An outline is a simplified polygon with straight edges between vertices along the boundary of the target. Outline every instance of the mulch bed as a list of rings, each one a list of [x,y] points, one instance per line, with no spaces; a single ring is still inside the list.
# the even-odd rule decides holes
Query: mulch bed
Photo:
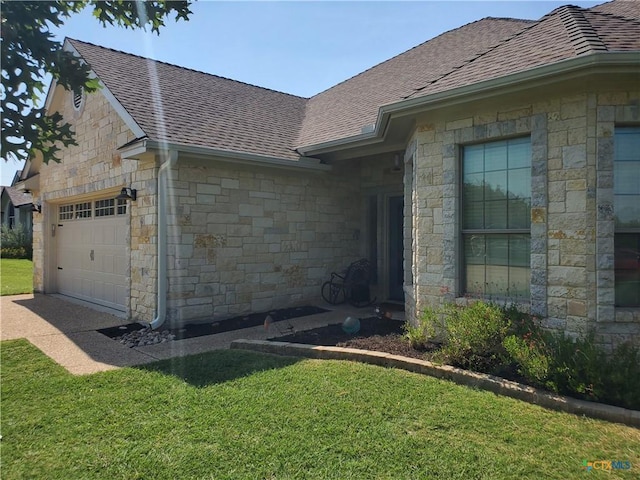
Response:
[[[283,309],[278,309],[267,312],[254,313],[235,317],[219,321],[194,324],[189,324],[177,329],[168,329],[171,334],[175,335],[175,340],[178,340],[215,334],[235,330],[263,325],[267,316],[271,316],[273,322],[278,322],[294,318],[317,314],[329,311],[315,306],[302,306]],[[126,334],[145,328],[145,326],[139,323],[131,323],[129,324],[97,330],[99,332],[111,338],[116,339]]]
[[[384,352],[414,358],[425,359],[425,354],[436,347],[420,350],[414,349],[403,336],[403,328],[404,322],[397,320],[385,318],[369,317],[360,320],[361,329],[356,334],[349,334],[344,332],[340,323],[305,331],[297,332],[284,336],[271,338],[268,340],[317,345],[347,347]]]

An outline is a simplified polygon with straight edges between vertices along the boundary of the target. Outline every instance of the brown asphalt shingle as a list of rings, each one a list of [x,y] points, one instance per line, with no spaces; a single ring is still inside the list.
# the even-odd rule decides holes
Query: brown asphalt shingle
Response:
[[[591,53],[606,51],[640,50],[640,22],[601,14],[572,6],[560,7],[506,41],[489,50],[475,60],[452,72],[418,92],[415,96],[424,96],[484,81],[498,78],[511,74],[529,70]]]
[[[302,98],[159,62],[74,40],[69,40],[150,139],[200,146],[294,160],[299,157],[293,149],[359,135],[365,127],[374,125],[381,106],[416,97],[420,97],[506,76],[573,58],[599,52],[640,51],[640,1],[617,0],[590,9],[568,6],[558,8],[537,21],[496,18],[486,18],[447,32],[376,66],[309,99]]]
[[[375,123],[379,106],[399,101],[409,96],[417,89],[440,77],[455,68],[474,58],[499,42],[511,36],[533,22],[524,20],[487,18],[445,33],[370,69],[311,98],[307,105],[304,123],[298,141],[298,145],[310,145],[359,134],[364,126]]]
[[[589,9],[593,12],[608,14],[631,19],[640,19],[640,2],[637,0],[616,0],[598,5]]]
[[[32,204],[33,200],[31,193],[26,193],[20,190],[13,186],[1,186],[0,188],[6,192],[10,199],[12,204],[16,207]]]
[[[147,135],[154,140],[208,147],[229,151],[236,151],[294,160],[298,158],[292,147],[302,121],[306,99],[212,75],[69,39],[71,43]]]

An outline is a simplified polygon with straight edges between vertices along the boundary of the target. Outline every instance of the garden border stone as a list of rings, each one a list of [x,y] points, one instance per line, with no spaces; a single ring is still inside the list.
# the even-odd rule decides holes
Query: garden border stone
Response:
[[[495,376],[470,371],[446,365],[438,365],[428,361],[410,358],[381,352],[342,347],[322,346],[274,341],[237,339],[231,342],[230,349],[241,349],[280,355],[318,359],[347,360],[387,367],[397,368],[455,382],[459,384],[479,388],[551,409],[628,425],[640,429],[640,411],[577,399],[552,393]]]

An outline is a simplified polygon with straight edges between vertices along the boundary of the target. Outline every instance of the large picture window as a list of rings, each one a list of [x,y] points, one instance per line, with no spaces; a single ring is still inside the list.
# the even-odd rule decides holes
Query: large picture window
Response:
[[[640,306],[640,127],[616,128],[614,139],[614,197],[615,231],[614,251],[615,259],[615,301],[617,306],[626,307],[635,307]]]
[[[530,221],[531,199],[531,150],[530,139],[526,137],[463,147],[462,156],[462,198],[463,286],[466,294],[515,299],[521,298],[528,299],[530,294]]]

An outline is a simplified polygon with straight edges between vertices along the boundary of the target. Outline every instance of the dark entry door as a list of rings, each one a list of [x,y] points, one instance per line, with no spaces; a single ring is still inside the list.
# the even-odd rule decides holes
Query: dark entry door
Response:
[[[403,270],[403,196],[395,196],[389,198],[389,291],[389,300],[404,301],[403,282],[404,273]]]

